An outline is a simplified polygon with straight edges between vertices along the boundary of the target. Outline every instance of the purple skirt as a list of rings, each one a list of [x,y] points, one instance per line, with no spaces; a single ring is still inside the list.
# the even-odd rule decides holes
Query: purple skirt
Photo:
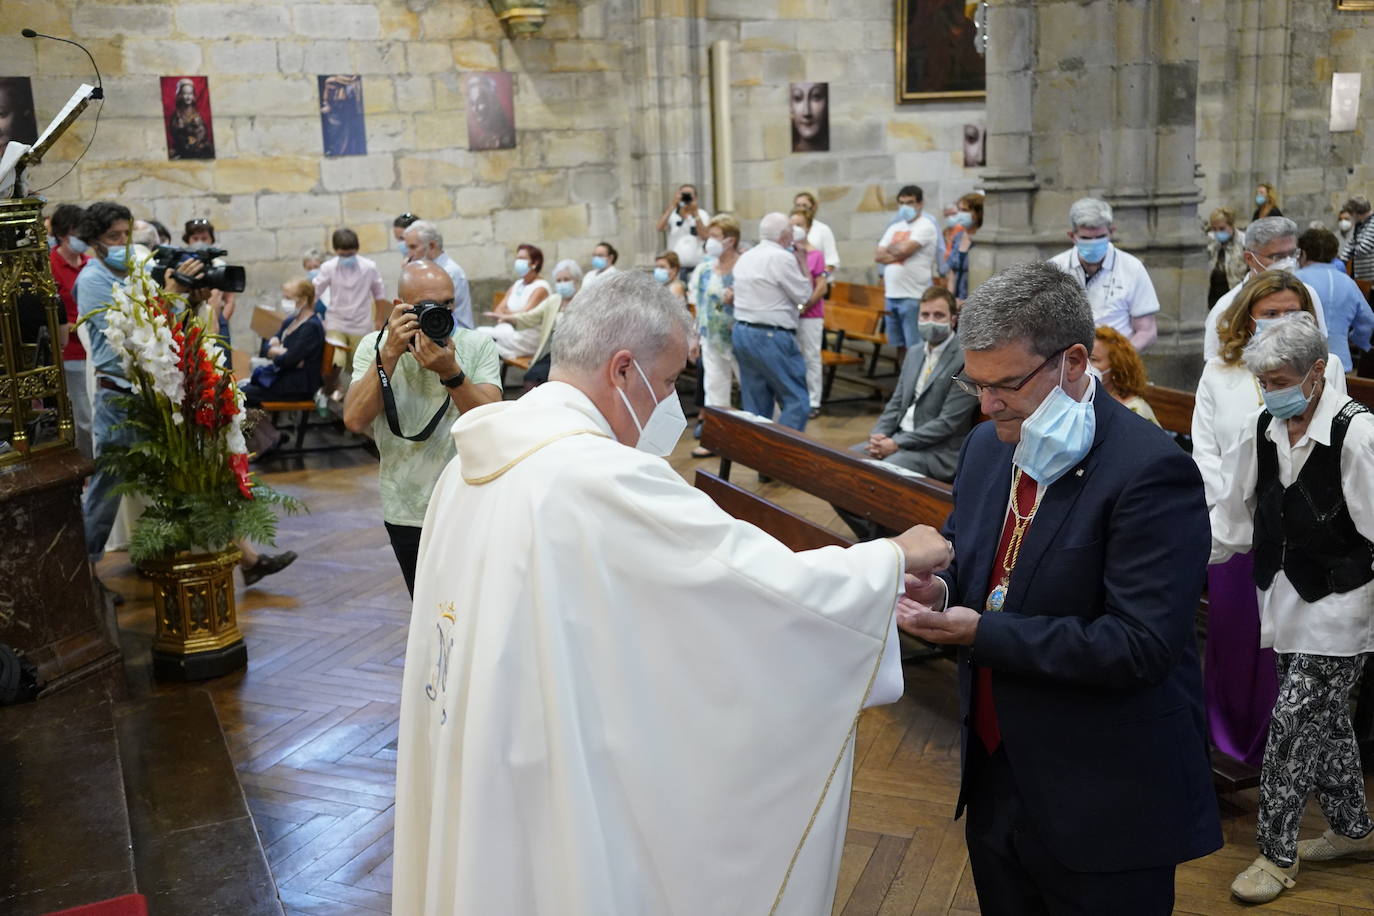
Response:
[[[1208,568],[1208,622],[1204,666],[1204,696],[1211,740],[1221,752],[1258,768],[1262,761],[1270,720],[1278,692],[1278,680],[1273,650],[1260,647],[1260,624],[1256,588],[1253,578],[1253,554],[1247,553]]]

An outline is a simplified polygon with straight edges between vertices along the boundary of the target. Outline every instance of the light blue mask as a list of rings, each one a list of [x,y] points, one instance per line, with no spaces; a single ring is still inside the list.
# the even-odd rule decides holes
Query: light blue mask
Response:
[[[81,239],[74,235],[68,236],[68,247],[74,252],[78,254],[84,254],[90,246]]]
[[[517,258],[514,262],[513,267],[514,273],[517,278],[523,278],[529,272],[530,266],[529,260],[525,258]]]
[[[49,250],[55,249],[59,245],[59,241],[55,236],[47,235],[47,241]]]
[[[1266,195],[1262,194],[1257,194],[1255,198],[1255,202],[1257,206],[1261,206],[1265,203],[1267,199]]]
[[[1232,237],[1231,231],[1219,230],[1214,233],[1214,238],[1216,242],[1223,245],[1228,243]]]
[[[908,205],[900,205],[897,211],[899,219],[906,222],[910,222],[917,218],[918,212],[914,206]]]
[[[337,259],[340,267],[353,267],[357,265],[357,258],[356,254],[351,256],[342,256]]]
[[[593,269],[600,271],[605,269],[608,264],[608,260],[606,257],[597,255],[592,257],[591,262]]]
[[[1084,263],[1093,264],[1101,263],[1106,257],[1110,243],[1110,239],[1105,237],[1098,239],[1076,239],[1075,246],[1079,257]]]
[[[653,275],[655,280],[661,284],[667,284],[670,279],[670,273],[667,268],[659,267],[655,267]]]
[[[121,272],[127,271],[128,267],[128,247],[121,246],[108,251],[103,260],[106,265],[112,269]]]
[[[1045,398],[1033,413],[1023,421],[1019,440],[1013,455],[1013,463],[1043,486],[1050,486],[1084,458],[1092,446],[1095,435],[1095,415],[1094,402],[1097,385],[1093,382],[1085,401],[1076,401],[1062,389],[1064,366],[1061,358],[1061,381]]]
[[[573,282],[569,281],[560,281],[555,283],[555,292],[565,300],[571,298],[575,292],[575,286]]]
[[[952,216],[955,225],[965,228],[971,228],[974,222],[973,214],[965,211],[960,211]]]
[[[397,241],[395,245],[396,250],[403,256],[408,254],[408,249],[404,239]]]
[[[307,272],[308,279],[312,280],[317,276],[319,272],[318,268],[312,269]]]
[[[1302,391],[1307,379],[1306,375],[1298,385],[1272,391],[1264,391],[1262,394],[1266,410],[1277,419],[1286,419],[1297,416],[1306,410],[1311,398]]]
[[[1254,318],[1255,330],[1252,338],[1257,338],[1267,330],[1275,326],[1286,319],[1286,316],[1274,318]]]

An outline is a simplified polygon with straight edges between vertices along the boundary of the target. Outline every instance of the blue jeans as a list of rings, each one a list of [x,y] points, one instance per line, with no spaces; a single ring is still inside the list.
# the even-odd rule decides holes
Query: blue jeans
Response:
[[[795,333],[745,325],[737,321],[732,332],[733,351],[738,364],[742,405],[744,410],[769,419],[773,418],[775,403],[779,411],[778,421],[781,425],[804,431],[809,413],[809,405],[805,361],[797,342]]]
[[[920,345],[921,341],[919,334],[919,308],[920,300],[916,298],[895,298],[887,297],[886,301],[886,333],[889,343],[897,347],[911,348]]]
[[[122,481],[108,471],[99,468],[90,479],[84,498],[84,523],[88,554],[93,564],[100,559],[117,515],[120,497],[111,491]],[[121,394],[98,386],[95,392],[92,431],[94,452],[97,461],[106,447],[132,445],[136,435],[132,429],[122,426],[127,417],[125,411],[113,402]]]

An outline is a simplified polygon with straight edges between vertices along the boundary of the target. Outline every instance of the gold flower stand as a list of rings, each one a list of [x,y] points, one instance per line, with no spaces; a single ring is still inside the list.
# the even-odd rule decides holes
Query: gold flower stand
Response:
[[[213,553],[180,553],[169,559],[144,561],[139,566],[141,573],[153,583],[156,620],[156,631],[152,654],[154,676],[159,680],[192,681],[218,677],[246,667],[247,655],[244,639],[237,625],[233,573],[241,554],[236,547]]]

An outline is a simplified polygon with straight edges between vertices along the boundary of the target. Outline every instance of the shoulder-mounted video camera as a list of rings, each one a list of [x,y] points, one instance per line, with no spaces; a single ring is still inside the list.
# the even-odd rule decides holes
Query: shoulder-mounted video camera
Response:
[[[164,286],[168,273],[184,287],[191,290],[210,289],[238,293],[245,289],[245,269],[241,266],[211,263],[216,259],[227,256],[227,250],[215,248],[191,249],[162,245],[153,249],[153,261],[150,272],[154,280]],[[194,276],[183,274],[177,268],[188,259],[200,260],[204,268]]]

